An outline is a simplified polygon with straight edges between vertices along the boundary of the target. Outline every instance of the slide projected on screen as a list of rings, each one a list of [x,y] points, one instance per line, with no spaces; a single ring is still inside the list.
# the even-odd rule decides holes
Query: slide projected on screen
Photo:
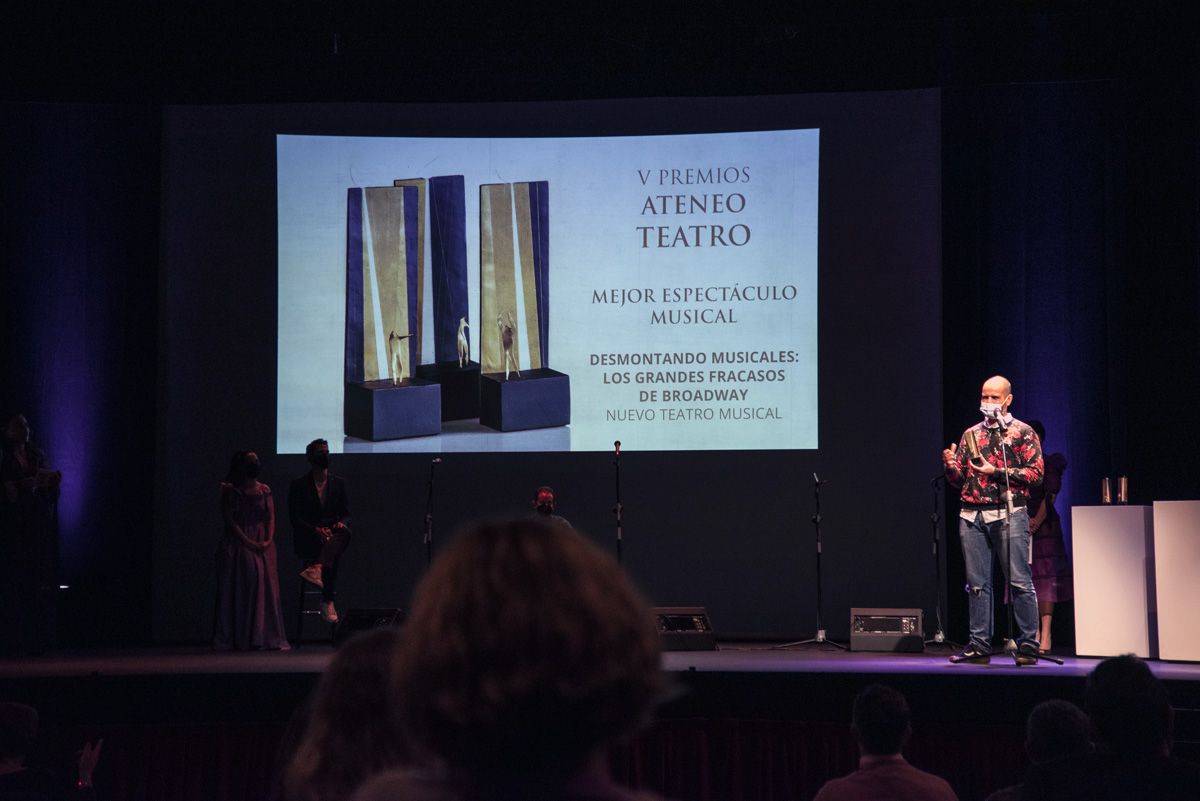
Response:
[[[277,139],[278,263],[277,449],[281,453],[299,453],[312,438],[325,437],[335,452],[591,451],[612,449],[615,439],[636,450],[816,449],[818,426],[818,129],[736,133],[582,138],[474,139],[278,135]]]

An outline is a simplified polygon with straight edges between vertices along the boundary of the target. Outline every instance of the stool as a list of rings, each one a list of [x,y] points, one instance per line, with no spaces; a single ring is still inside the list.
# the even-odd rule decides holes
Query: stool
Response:
[[[322,589],[301,578],[300,581],[299,600],[297,615],[295,640],[293,644],[295,648],[299,648],[303,642],[303,633],[305,617],[311,615],[321,616]],[[317,563],[317,560],[303,560],[303,568],[305,569]],[[330,640],[332,640],[336,624],[329,624]]]

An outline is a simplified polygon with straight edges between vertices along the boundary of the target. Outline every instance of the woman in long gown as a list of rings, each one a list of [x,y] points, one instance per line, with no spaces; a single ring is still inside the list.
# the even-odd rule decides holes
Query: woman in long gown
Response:
[[[259,463],[256,453],[239,451],[233,455],[228,475],[221,485],[221,512],[226,526],[216,554],[218,588],[214,634],[214,647],[220,649],[288,649],[281,608],[274,536],[275,526],[274,502],[269,486],[258,481]]]
[[[1060,490],[1067,462],[1062,453],[1046,454],[1043,449],[1045,470],[1043,484],[1031,489],[1028,506],[1030,516],[1029,525],[1032,538],[1032,576],[1038,601],[1040,624],[1039,638],[1040,650],[1047,653],[1051,647],[1051,630],[1055,603],[1073,599],[1073,574],[1065,545],[1060,517],[1053,503]],[[1038,435],[1044,446],[1045,437],[1044,425],[1035,419],[1029,423]]]

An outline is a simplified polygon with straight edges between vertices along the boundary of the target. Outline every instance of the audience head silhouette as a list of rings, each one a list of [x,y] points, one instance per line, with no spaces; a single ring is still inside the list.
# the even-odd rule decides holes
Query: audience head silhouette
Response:
[[[1032,763],[1043,763],[1087,753],[1091,746],[1088,717],[1076,705],[1064,700],[1052,699],[1041,703],[1034,707],[1027,720],[1026,739],[1026,751]]]
[[[911,733],[911,717],[906,699],[898,690],[878,684],[871,684],[858,693],[853,703],[851,727],[859,746],[860,756],[858,769],[844,777],[829,779],[819,790],[813,801],[848,801],[860,799],[921,799],[925,801],[958,801],[954,791],[944,779],[910,765],[900,753]]]
[[[661,683],[657,635],[648,606],[614,561],[578,533],[535,517],[476,526],[463,531],[438,557],[417,590],[396,664],[397,701],[415,743],[474,785],[563,781],[586,767],[605,747],[646,720]]]
[[[404,764],[408,756],[403,735],[395,718],[381,712],[391,688],[392,668],[399,637],[396,629],[382,628],[357,635],[342,645],[325,670],[311,702],[310,714],[303,738],[288,766],[285,778],[288,801],[332,801],[344,799],[368,776]]]
[[[1109,752],[1128,754],[1158,754],[1167,752],[1171,736],[1173,714],[1166,688],[1153,674],[1145,662],[1131,654],[1104,660],[1088,676],[1085,693],[1086,705],[1098,747]]]
[[[1169,751],[1173,713],[1165,687],[1143,661],[1131,654],[1103,660],[1086,679],[1085,700],[1096,751],[1034,764],[1027,775],[1021,797],[1030,801],[1098,801],[1137,799],[1153,799],[1157,801],[1195,801],[1200,783],[1200,765],[1170,756]]]
[[[862,690],[854,700],[852,716],[852,729],[864,755],[883,756],[898,754],[911,732],[909,707],[905,698],[899,691],[879,684],[872,684]]]

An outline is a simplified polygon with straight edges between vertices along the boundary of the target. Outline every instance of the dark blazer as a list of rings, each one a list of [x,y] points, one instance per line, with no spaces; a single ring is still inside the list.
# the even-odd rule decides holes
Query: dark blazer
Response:
[[[319,498],[311,471],[289,483],[288,507],[293,533],[293,546],[295,554],[302,559],[318,559],[323,542],[315,527],[330,527],[339,522],[350,528],[350,515],[344,480],[330,472],[323,504]]]

